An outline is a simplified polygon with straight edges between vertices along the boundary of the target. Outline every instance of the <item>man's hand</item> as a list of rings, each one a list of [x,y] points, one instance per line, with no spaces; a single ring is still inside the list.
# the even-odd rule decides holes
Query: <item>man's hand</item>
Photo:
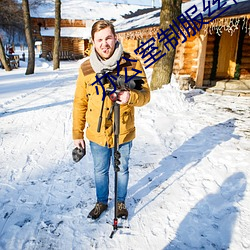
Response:
[[[85,143],[83,139],[78,139],[74,140],[74,145],[79,148],[80,147],[85,148]]]
[[[75,143],[76,148],[73,149],[72,154],[73,159],[75,162],[79,162],[85,155],[86,154],[85,143],[83,139],[76,139],[78,140],[74,140],[74,145]]]
[[[122,91],[118,93],[117,100],[116,102],[121,105],[124,104],[128,103],[130,96],[130,91],[124,90],[126,91]]]

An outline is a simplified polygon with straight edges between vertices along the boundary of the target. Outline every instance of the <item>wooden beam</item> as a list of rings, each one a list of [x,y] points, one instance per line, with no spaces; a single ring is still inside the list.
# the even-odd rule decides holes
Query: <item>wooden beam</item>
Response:
[[[199,50],[197,70],[195,82],[197,87],[202,87],[203,83],[204,72],[205,64],[206,55],[207,41],[207,36],[204,35],[204,31],[203,33],[202,31],[199,37],[199,45],[200,49]]]

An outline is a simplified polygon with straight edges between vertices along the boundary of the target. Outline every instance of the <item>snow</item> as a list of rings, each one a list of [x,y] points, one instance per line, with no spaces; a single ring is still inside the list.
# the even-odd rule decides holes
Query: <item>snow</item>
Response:
[[[53,71],[52,63],[37,57],[36,62],[35,74],[25,76],[26,63],[21,61],[21,67],[8,72],[0,69],[0,213],[0,249],[6,250],[21,249],[127,249],[157,250],[164,249],[250,249],[249,233],[250,229],[250,192],[249,188],[250,178],[250,102],[250,98],[223,96],[205,93],[200,90],[179,91],[174,76],[170,85],[165,85],[162,89],[151,92],[151,102],[145,106],[136,109],[136,118],[137,136],[133,143],[130,165],[130,177],[126,204],[129,212],[128,224],[130,228],[119,228],[113,239],[109,238],[112,228],[114,212],[113,172],[111,167],[110,199],[108,211],[96,223],[87,221],[86,216],[95,204],[95,193],[91,153],[87,142],[87,154],[78,164],[72,161],[71,153],[74,146],[71,138],[72,104],[78,70],[82,61],[61,61],[61,69]],[[146,71],[150,80],[151,71]]]
[[[157,9],[151,12],[130,18],[126,19],[121,18],[114,22],[115,28],[117,32],[127,31],[130,30],[135,29],[139,29],[145,27],[154,26],[158,26],[160,23],[160,14],[161,10],[162,9],[158,8]],[[182,13],[183,13],[193,6],[195,6],[195,8],[191,10],[187,11],[190,16],[195,16],[199,14],[197,13],[201,13],[204,17],[208,15],[209,7],[204,13],[204,10],[203,1],[199,0],[193,0],[182,4]],[[226,3],[224,7],[229,6],[231,6],[231,8],[234,8],[235,4],[234,0],[227,0]],[[211,13],[216,10],[218,9],[218,3],[212,4],[211,2]],[[248,0],[237,0],[237,3],[246,1]]]
[[[133,143],[130,165],[130,177],[127,201],[129,216],[128,222],[130,229],[122,228],[118,230],[113,239],[109,238],[112,228],[114,213],[113,172],[111,168],[110,196],[109,209],[99,221],[91,223],[85,218],[95,203],[95,193],[91,153],[87,142],[87,154],[78,164],[72,161],[71,152],[74,147],[71,139],[72,105],[78,69],[82,61],[73,61],[61,62],[60,70],[53,71],[52,63],[36,57],[36,74],[25,76],[26,63],[21,61],[21,67],[10,72],[0,71],[0,207],[0,249],[115,249],[191,249],[250,249],[249,233],[250,229],[249,190],[250,166],[249,162],[250,152],[250,99],[209,94],[199,90],[180,91],[173,76],[172,83],[159,90],[151,91],[151,102],[145,106],[136,109],[136,120],[137,136]],[[147,71],[148,80],[151,76],[151,71]]]
[[[199,90],[178,91],[174,77],[171,84],[152,92],[151,102],[143,108],[137,108],[136,117],[137,137],[134,141],[130,164],[130,178],[127,203],[129,214],[129,229],[119,229],[113,239],[109,238],[112,226],[113,214],[113,182],[110,183],[110,203],[108,212],[98,222],[90,223],[85,218],[95,202],[95,194],[91,153],[87,143],[87,154],[80,163],[74,164],[71,158],[73,146],[71,135],[72,103],[78,69],[82,61],[61,62],[61,70],[52,71],[52,63],[37,58],[35,75],[24,76],[26,63],[21,62],[21,67],[10,72],[0,71],[0,213],[0,249],[154,249],[250,249],[249,227],[249,177],[250,99],[207,94]],[[78,2],[77,9],[72,1],[67,1],[67,9],[72,10],[68,18],[89,18],[90,8],[85,11]],[[96,5],[95,13],[110,20],[112,14],[121,14],[116,8],[108,12]],[[150,20],[148,16],[144,19],[133,20],[133,25],[140,25]],[[49,16],[48,8],[44,13]],[[55,14],[51,8],[51,16]],[[151,72],[147,72],[150,80]],[[94,8],[91,3],[92,13]]]
[[[118,20],[114,22],[115,29],[118,33],[119,32],[125,31],[133,29],[138,29],[143,27],[154,26],[158,26],[160,23],[160,9],[157,9],[153,11],[152,12],[126,19],[118,19]]]
[[[121,4],[121,3],[142,5],[154,6],[157,7],[161,6],[161,2],[163,1],[159,0],[108,0],[108,2],[117,3]],[[107,0],[98,0],[96,1],[101,3],[103,2],[107,2]]]
[[[89,27],[83,28],[85,27],[63,27],[60,29],[61,33],[60,36],[63,37],[76,37],[84,39],[89,39],[91,36],[91,28]],[[55,28],[45,28],[47,29],[41,28],[41,35],[44,36],[51,36],[53,37],[55,33]]]
[[[81,20],[96,20],[101,18],[108,19],[108,20],[121,18],[121,15],[127,14],[131,12],[135,12],[136,10],[146,8],[152,7],[147,5],[132,4],[128,4],[124,3],[120,4],[112,3],[107,1],[99,3],[98,1],[90,0],[84,0],[86,1],[78,0],[71,0],[73,1],[66,0],[62,0],[61,7],[61,15],[62,19]],[[31,9],[30,12],[32,17],[47,18],[54,18],[55,14],[55,4],[51,1],[46,0],[44,4],[39,6],[35,9]]]

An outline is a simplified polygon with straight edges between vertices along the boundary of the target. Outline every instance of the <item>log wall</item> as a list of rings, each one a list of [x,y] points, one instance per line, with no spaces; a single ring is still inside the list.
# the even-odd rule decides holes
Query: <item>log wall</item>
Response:
[[[53,27],[55,26],[55,22],[54,18],[31,18],[31,20],[33,28],[42,27],[46,28],[47,27]],[[65,19],[61,19],[61,27],[86,27],[86,21],[82,20],[75,20]]]
[[[173,71],[177,76],[184,75],[189,75],[193,80],[196,79],[197,69],[197,61],[199,49],[198,37],[196,36],[191,36],[187,41],[183,43],[180,40],[176,49],[176,53],[174,62],[174,66]]]
[[[122,43],[124,51],[131,53],[134,57],[135,55],[134,50],[138,48],[138,40],[134,39],[133,40],[131,39],[120,39],[121,44]]]
[[[215,44],[215,34],[211,35],[208,35],[207,40],[207,45],[205,61],[204,74],[204,76],[203,80],[205,80],[209,81],[211,76],[213,65],[214,50]]]
[[[54,37],[42,37],[40,33],[40,28],[43,27],[43,28],[54,27],[55,20],[52,18],[31,18],[32,24],[33,36],[36,41],[38,40],[42,41],[42,57],[46,58],[47,53],[53,51],[53,49]],[[78,57],[80,57],[84,56],[84,52],[88,46],[89,41],[88,40],[84,40],[77,38],[71,38],[61,37],[61,40],[60,51],[67,51],[71,52]],[[86,27],[86,21],[82,20],[72,20],[62,19],[61,22],[61,27]]]
[[[242,49],[242,56],[240,68],[240,79],[250,79],[250,37],[249,35],[245,35],[243,44]]]
[[[89,41],[76,38],[61,38],[60,52],[61,51],[68,51],[72,53],[77,57],[75,58],[81,58],[85,56],[84,52],[88,46]],[[49,52],[53,52],[54,38],[55,37],[42,37],[42,57],[45,58]]]

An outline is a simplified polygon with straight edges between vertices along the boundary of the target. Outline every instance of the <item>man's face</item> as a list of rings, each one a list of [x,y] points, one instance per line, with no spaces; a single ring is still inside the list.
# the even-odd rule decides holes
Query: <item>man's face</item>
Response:
[[[116,38],[109,27],[106,28],[101,30],[97,32],[95,32],[94,36],[94,40],[93,42],[96,50],[99,55],[104,59],[108,59],[112,56],[115,49],[115,45],[117,40]]]

